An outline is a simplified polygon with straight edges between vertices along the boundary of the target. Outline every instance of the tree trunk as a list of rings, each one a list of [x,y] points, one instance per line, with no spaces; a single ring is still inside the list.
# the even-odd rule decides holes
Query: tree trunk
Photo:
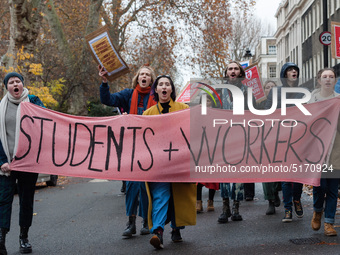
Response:
[[[53,35],[57,41],[59,52],[63,53],[63,57],[67,68],[66,79],[68,83],[68,89],[63,102],[59,102],[62,104],[66,101],[68,102],[68,107],[67,112],[71,114],[82,115],[86,115],[87,113],[86,101],[84,87],[81,80],[73,78],[80,72],[77,69],[76,61],[71,51],[70,46],[66,39],[64,32],[62,28],[54,6],[53,1],[49,0],[46,6],[46,12],[49,25]],[[99,11],[102,4],[103,0],[92,0],[91,3],[89,13],[89,18],[85,34],[87,34],[97,29],[99,22]],[[86,51],[88,51],[85,40],[83,46],[79,59],[78,58],[79,63],[84,63],[89,56],[92,56]],[[86,79],[86,75],[91,70],[84,69],[86,70],[81,70],[83,76],[82,79]]]
[[[15,61],[14,55],[15,56],[16,56],[15,47],[15,42],[14,38],[16,33],[17,33],[17,20],[14,13],[13,2],[11,1],[9,1],[10,7],[10,42],[9,47],[5,56],[3,60],[3,63],[7,70],[8,69],[11,67],[14,67]]]
[[[25,67],[20,63],[21,61],[17,57],[17,53],[19,49],[23,49],[23,53],[33,53],[36,45],[36,41],[39,34],[40,27],[41,23],[41,17],[40,12],[42,7],[41,0],[34,0],[30,1],[22,0],[9,0],[10,17],[11,21],[10,30],[10,42],[9,47],[3,61],[5,66],[8,71],[12,71],[15,70],[21,72],[23,76],[28,76],[28,70],[24,69],[16,70],[18,66]]]

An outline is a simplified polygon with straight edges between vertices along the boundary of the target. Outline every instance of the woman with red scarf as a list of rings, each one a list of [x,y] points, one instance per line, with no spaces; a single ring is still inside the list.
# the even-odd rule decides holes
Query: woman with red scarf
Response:
[[[107,72],[104,68],[99,67],[99,75],[102,79],[102,83],[100,86],[100,98],[102,103],[106,105],[121,108],[125,113],[142,115],[145,110],[157,103],[150,95],[151,87],[156,77],[153,69],[149,66],[142,65],[132,80],[132,85],[133,89],[128,88],[116,93],[111,94],[109,88],[107,80],[105,76]],[[122,235],[126,237],[132,237],[133,234],[136,234],[136,219],[138,204],[139,206],[139,214],[143,219],[142,227],[140,231],[140,235],[150,234],[147,221],[148,203],[148,199],[144,182],[140,182],[126,181],[126,213],[129,219],[127,226]]]

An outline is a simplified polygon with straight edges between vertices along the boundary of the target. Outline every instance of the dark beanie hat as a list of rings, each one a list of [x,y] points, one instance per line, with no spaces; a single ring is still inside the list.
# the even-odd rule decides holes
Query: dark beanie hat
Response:
[[[24,85],[24,77],[18,73],[14,72],[10,72],[12,73],[8,73],[5,77],[3,81],[4,84],[7,90],[7,84],[10,78],[13,77],[18,77],[22,82]]]

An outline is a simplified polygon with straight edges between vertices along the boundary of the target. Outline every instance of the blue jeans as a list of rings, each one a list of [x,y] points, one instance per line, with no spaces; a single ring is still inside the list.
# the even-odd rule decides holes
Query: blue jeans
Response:
[[[323,222],[327,223],[334,224],[335,220],[334,221],[335,216],[337,203],[338,189],[338,179],[335,179],[331,178],[329,179],[321,179],[320,182],[320,186],[318,187],[313,187],[313,207],[315,212],[322,212],[323,210],[324,203],[325,203],[325,207],[324,211],[325,221]]]
[[[148,203],[148,199],[145,184],[145,182],[126,181],[126,196],[125,200],[126,208],[126,215],[128,216],[137,215],[137,211],[138,206],[139,204],[139,213],[138,215],[142,217],[143,219],[147,219]]]
[[[221,195],[222,198],[229,198],[229,196],[232,200],[241,201],[243,200],[244,186],[244,184],[242,183],[232,183],[232,187],[230,183],[220,183]]]
[[[303,184],[299,183],[291,182],[282,182],[283,201],[285,210],[293,211],[292,210],[292,204],[293,206],[292,200],[297,201],[299,201],[301,198]]]

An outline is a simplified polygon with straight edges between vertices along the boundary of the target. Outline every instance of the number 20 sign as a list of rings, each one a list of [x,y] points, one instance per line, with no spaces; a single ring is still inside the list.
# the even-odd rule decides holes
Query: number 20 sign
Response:
[[[328,45],[327,46],[331,44],[331,33],[327,31],[321,33],[319,38],[321,43],[324,45]]]

